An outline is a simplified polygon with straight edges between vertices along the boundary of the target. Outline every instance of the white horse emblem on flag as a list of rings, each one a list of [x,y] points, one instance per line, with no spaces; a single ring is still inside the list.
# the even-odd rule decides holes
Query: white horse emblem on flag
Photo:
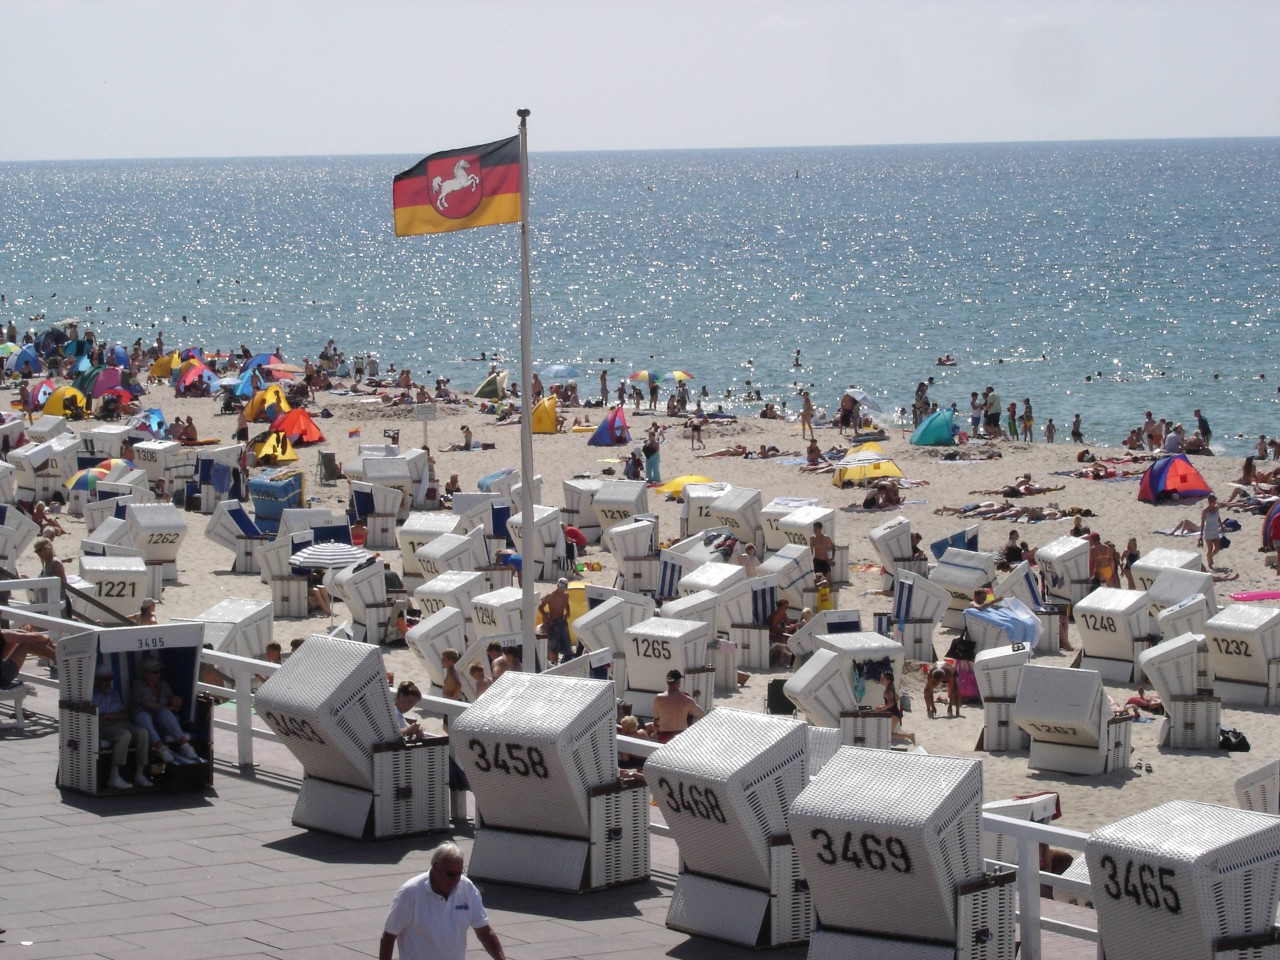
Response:
[[[476,175],[469,172],[470,163],[465,159],[459,159],[454,168],[454,174],[451,179],[445,180],[439,176],[434,177],[431,184],[431,190],[437,209],[443,211],[449,207],[445,198],[452,193],[469,187],[473,193],[480,183],[480,178]]]

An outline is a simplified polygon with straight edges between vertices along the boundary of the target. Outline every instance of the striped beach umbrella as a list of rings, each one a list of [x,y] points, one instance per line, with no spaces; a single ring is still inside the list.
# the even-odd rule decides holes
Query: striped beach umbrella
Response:
[[[633,381],[646,382],[661,382],[663,378],[662,374],[658,372],[650,370],[640,370],[631,374],[628,379]]]
[[[670,378],[680,382],[696,379],[695,375],[683,370],[674,370],[669,374]]]
[[[94,491],[99,481],[105,480],[110,472],[107,468],[98,466],[80,470],[75,473],[64,483],[64,487],[69,490],[79,490]]]

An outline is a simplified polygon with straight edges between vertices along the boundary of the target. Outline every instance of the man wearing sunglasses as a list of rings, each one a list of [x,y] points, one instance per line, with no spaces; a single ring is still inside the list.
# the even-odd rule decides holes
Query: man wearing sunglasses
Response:
[[[466,953],[466,932],[468,927],[474,929],[478,940],[493,960],[505,960],[505,954],[497,936],[492,929],[478,890],[465,874],[462,851],[453,842],[443,842],[432,853],[430,871],[410,879],[395,894],[380,942],[379,960],[392,960],[395,944],[400,941],[400,960],[464,960]]]

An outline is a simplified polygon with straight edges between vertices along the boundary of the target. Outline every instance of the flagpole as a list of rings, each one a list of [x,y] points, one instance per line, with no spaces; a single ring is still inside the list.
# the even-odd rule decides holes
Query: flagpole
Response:
[[[534,588],[536,560],[531,550],[535,545],[536,536],[533,499],[534,477],[532,434],[532,334],[528,223],[529,197],[529,170],[527,150],[527,119],[532,111],[520,108],[516,113],[520,119],[519,127],[521,236],[521,311],[520,334],[521,364],[520,386],[521,394],[521,482],[520,511],[522,515],[521,571],[522,587],[522,662],[527,671],[536,673],[536,599]]]

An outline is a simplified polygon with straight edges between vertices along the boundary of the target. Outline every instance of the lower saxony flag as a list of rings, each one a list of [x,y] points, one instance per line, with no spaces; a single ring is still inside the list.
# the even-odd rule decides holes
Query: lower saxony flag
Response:
[[[502,141],[432,154],[409,169],[395,176],[393,184],[393,202],[396,236],[445,232],[495,224],[519,222],[521,217],[521,180],[519,138],[513,137]]]

